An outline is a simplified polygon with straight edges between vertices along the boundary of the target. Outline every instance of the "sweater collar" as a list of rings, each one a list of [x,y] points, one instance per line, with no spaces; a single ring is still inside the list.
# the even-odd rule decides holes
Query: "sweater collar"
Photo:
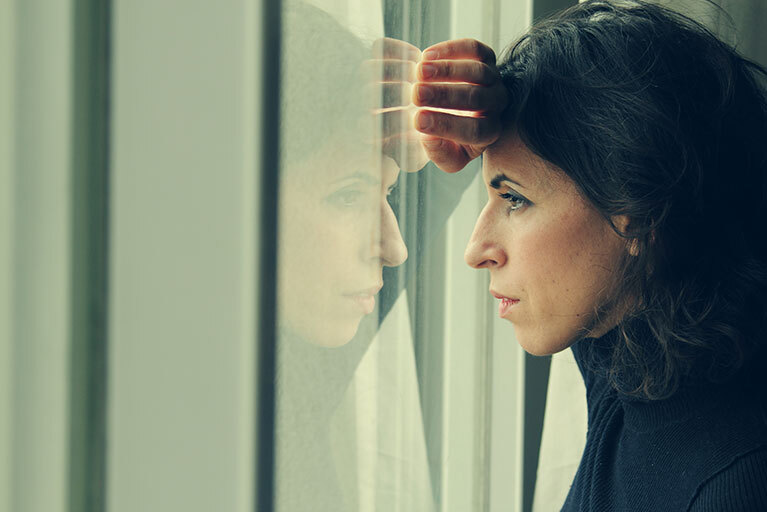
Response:
[[[617,395],[623,407],[626,425],[634,431],[648,431],[667,426],[671,424],[688,420],[700,415],[706,411],[721,405],[723,397],[727,395],[728,385],[717,386],[706,383],[700,383],[680,386],[674,394],[667,398],[658,400],[649,400],[637,398],[622,394]]]
[[[767,379],[760,377],[764,373],[757,367],[764,364],[764,358],[759,356],[754,358],[737,374],[725,382],[714,383],[698,378],[683,378],[677,390],[668,398],[657,400],[649,400],[627,395],[613,390],[624,410],[624,419],[628,427],[636,431],[648,431],[663,427],[673,423],[689,420],[714,408],[733,402],[753,399],[759,392],[764,393]],[[596,372],[605,377],[610,366],[612,351],[615,343],[619,342],[619,326],[600,337],[583,340],[590,342],[589,371]],[[650,336],[649,330],[643,334]],[[617,380],[621,382],[620,375]]]

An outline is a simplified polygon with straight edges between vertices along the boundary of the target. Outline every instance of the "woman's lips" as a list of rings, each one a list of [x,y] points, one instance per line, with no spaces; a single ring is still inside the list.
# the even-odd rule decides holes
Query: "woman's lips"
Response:
[[[343,295],[355,302],[365,315],[372,313],[375,307],[375,296],[380,290],[382,286],[381,284],[348,294]]]
[[[504,317],[511,309],[515,305],[519,302],[519,299],[515,298],[508,297],[498,294],[495,292],[491,291],[491,294],[496,298],[500,300],[498,313],[500,317]]]
[[[350,297],[362,310],[365,315],[372,313],[375,307],[375,296],[371,295],[351,295]]]

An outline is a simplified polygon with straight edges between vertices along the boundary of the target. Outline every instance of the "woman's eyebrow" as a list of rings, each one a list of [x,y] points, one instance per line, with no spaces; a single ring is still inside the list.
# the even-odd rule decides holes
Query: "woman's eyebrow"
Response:
[[[379,185],[381,181],[380,177],[375,175],[363,172],[356,172],[351,174],[345,175],[331,181],[330,183],[333,184],[348,180],[358,180],[370,185]]]
[[[526,188],[521,184],[514,180],[503,174],[498,174],[490,180],[489,185],[491,187],[494,189],[500,189],[502,185],[502,182],[506,181],[516,185],[522,188]]]

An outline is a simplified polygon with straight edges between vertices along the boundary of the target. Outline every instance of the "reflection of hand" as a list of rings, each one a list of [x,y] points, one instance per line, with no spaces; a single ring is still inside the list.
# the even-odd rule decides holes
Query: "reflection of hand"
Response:
[[[374,58],[367,63],[375,70],[373,83],[375,94],[374,112],[377,118],[377,125],[380,129],[378,136],[382,153],[392,158],[402,170],[411,172],[421,169],[428,160],[420,141],[420,135],[413,127],[413,117],[414,110],[411,103],[412,88],[415,78],[416,65],[421,58],[420,50],[407,42],[391,38],[382,38],[375,41],[373,48]]]
[[[508,102],[508,95],[496,67],[495,55],[492,49],[476,40],[462,39],[439,43],[426,49],[417,68],[418,84],[414,87],[413,104],[422,107],[432,107],[457,111],[451,113],[420,109],[416,115],[415,126],[422,134],[422,143],[428,156],[438,167],[448,172],[456,172],[482,153],[485,148],[497,140],[501,132],[500,114]]]

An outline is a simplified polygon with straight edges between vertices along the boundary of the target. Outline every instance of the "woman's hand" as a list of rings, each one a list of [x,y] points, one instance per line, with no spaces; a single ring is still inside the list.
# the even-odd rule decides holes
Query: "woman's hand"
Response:
[[[416,75],[416,67],[421,58],[421,51],[416,47],[406,42],[392,38],[380,38],[373,44],[373,57],[365,63],[372,73],[373,111],[375,118],[376,138],[383,155],[392,158],[403,171],[412,172],[420,170],[429,160],[421,143],[420,134],[413,128],[413,117],[416,111],[411,103],[412,90]]]
[[[427,155],[438,167],[447,172],[457,172],[479,155],[491,144],[497,140],[501,131],[500,114],[508,103],[508,97],[497,70],[495,54],[492,49],[480,42],[472,39],[461,39],[438,43],[426,49],[416,69],[418,83],[414,86],[412,102],[420,108],[415,117],[415,127],[422,134],[421,143]],[[454,113],[435,111],[430,108],[449,109]]]

